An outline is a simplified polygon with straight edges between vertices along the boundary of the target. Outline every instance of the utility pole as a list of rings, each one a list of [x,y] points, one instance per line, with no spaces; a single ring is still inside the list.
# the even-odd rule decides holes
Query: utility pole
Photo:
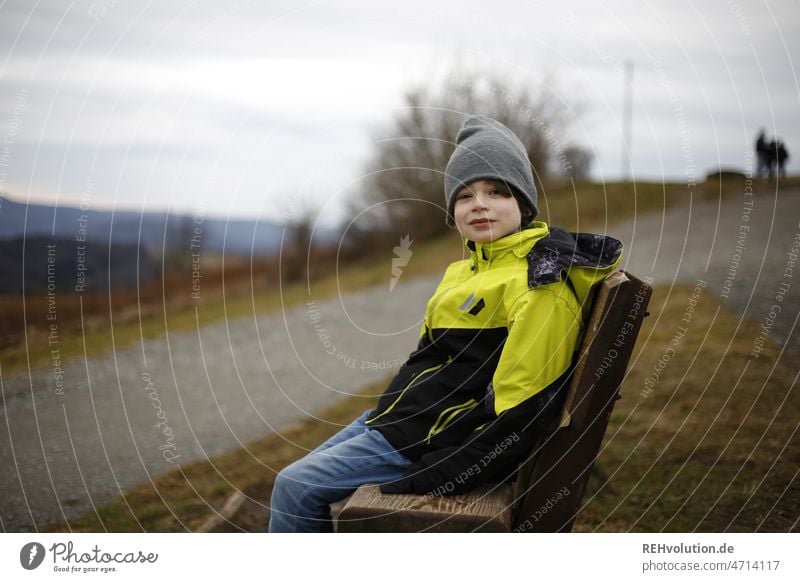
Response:
[[[624,82],[623,121],[622,160],[622,171],[621,175],[623,181],[632,179],[631,155],[632,149],[632,97],[633,75],[633,62],[627,59],[624,64]]]

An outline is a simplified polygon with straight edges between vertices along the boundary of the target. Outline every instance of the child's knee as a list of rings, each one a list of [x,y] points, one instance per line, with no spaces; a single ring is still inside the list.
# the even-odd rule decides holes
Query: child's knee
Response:
[[[314,475],[309,466],[309,457],[304,457],[281,470],[276,477],[273,489],[273,498],[277,495],[296,499],[302,497],[307,490],[315,486],[315,480]]]
[[[298,481],[297,471],[290,465],[281,470],[276,476],[273,488],[273,498],[276,494],[281,495],[285,495],[295,488]]]

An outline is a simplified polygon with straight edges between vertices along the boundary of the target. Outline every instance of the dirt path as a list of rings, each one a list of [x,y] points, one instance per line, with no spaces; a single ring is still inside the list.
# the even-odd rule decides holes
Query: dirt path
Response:
[[[215,455],[286,426],[396,370],[415,344],[424,307],[439,277],[402,282],[389,291],[390,265],[387,260],[387,285],[346,296],[320,301],[262,317],[230,321],[109,353],[103,357],[64,365],[64,396],[57,396],[51,369],[3,378],[3,426],[0,430],[0,465],[8,469],[0,472],[0,530],[26,532],[46,523],[73,517],[118,496],[124,488],[150,479],[184,462]],[[698,203],[621,224],[607,230],[626,244],[624,268],[642,278],[651,277],[655,283],[705,283],[704,294],[722,298],[732,309],[764,325],[764,336],[798,354],[800,342],[793,332],[800,306],[800,282],[794,285],[788,253],[800,240],[800,192],[768,193],[728,200],[722,209],[715,203]],[[657,296],[649,311],[658,314]]]
[[[746,196],[744,190],[739,196],[727,198],[724,204],[704,202],[673,209],[664,214],[647,216],[615,226],[608,231],[625,242],[624,268],[642,278],[650,276],[656,284],[686,283],[704,286],[703,293],[719,299],[734,312],[762,324],[762,338],[767,338],[793,354],[800,354],[800,335],[795,330],[800,309],[800,191],[789,190],[778,193],[765,190],[753,196]],[[649,311],[657,313],[659,300],[657,296]]]

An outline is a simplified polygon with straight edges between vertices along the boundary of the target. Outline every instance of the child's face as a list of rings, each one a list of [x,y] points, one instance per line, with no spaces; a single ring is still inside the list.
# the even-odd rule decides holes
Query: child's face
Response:
[[[517,200],[505,186],[497,182],[486,180],[480,180],[474,182],[457,193],[454,208],[454,215],[456,226],[463,237],[473,241],[483,243],[493,241],[512,233],[519,231],[521,226],[522,214]]]

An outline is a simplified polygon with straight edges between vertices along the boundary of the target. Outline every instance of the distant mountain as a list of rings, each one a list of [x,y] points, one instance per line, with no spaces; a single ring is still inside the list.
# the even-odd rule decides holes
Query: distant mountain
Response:
[[[189,247],[194,241],[204,251],[237,255],[271,255],[280,247],[284,226],[269,220],[229,220],[199,217],[196,221],[193,216],[152,212],[115,212],[99,210],[87,210],[66,206],[49,206],[22,203],[0,196],[0,240],[20,239],[24,237],[49,236],[61,239],[72,238],[102,244],[134,245],[152,249]]]
[[[106,245],[132,245],[152,250],[189,248],[194,242],[203,251],[218,254],[248,256],[272,255],[280,247],[284,226],[271,220],[230,220],[161,213],[118,212],[90,210],[64,206],[53,206],[19,203],[0,195],[0,241],[42,236],[76,240]]]
[[[260,258],[276,254],[284,236],[284,226],[273,221],[261,220],[229,220],[162,213],[147,213],[82,210],[74,207],[25,204],[0,196],[0,294],[42,291],[55,283],[58,288],[80,292],[85,289],[98,290],[134,289],[137,282],[145,283],[160,276],[164,259],[166,268],[170,270],[170,265],[192,263],[195,253],[201,262],[213,256]],[[314,240],[317,244],[335,242],[334,230],[316,231]],[[84,277],[88,285],[82,287]]]

